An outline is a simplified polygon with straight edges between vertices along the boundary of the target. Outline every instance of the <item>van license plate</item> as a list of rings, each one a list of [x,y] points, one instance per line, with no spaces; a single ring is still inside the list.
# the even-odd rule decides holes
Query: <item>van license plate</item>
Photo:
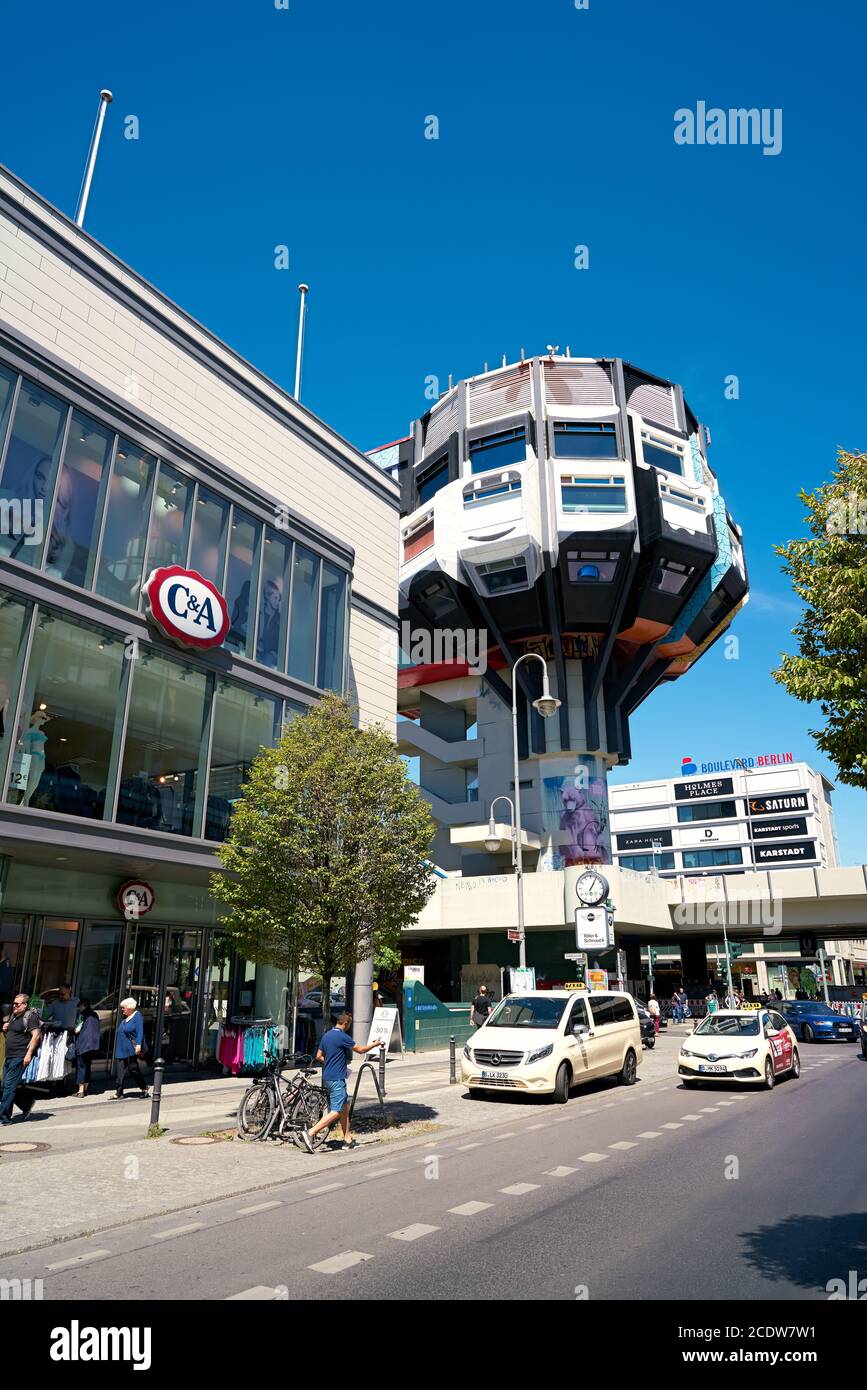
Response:
[[[500,1082],[508,1080],[508,1074],[505,1072],[498,1072],[482,1071],[481,1076],[482,1081]]]
[[[699,1064],[699,1073],[705,1073],[724,1074],[727,1068],[723,1065]]]

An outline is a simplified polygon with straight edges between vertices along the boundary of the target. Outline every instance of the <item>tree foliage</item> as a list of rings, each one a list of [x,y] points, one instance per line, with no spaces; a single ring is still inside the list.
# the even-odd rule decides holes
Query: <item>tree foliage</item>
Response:
[[[218,851],[225,872],[212,875],[212,891],[222,907],[221,919],[241,954],[253,961],[291,970],[310,969],[323,978],[323,1004],[327,1014],[331,976],[343,973],[374,952],[384,955],[398,950],[401,929],[414,920],[435,886],[424,863],[434,831],[428,805],[411,782],[393,741],[382,728],[357,729],[351,706],[335,695],[329,695],[284,729],[277,747],[260,751],[233,812],[228,838]]]
[[[836,764],[841,782],[867,788],[867,455],[840,451],[832,480],[811,493],[802,490],[799,496],[807,511],[806,520],[810,538],[791,541],[776,551],[784,559],[783,572],[790,576],[795,592],[805,604],[804,614],[793,630],[799,646],[798,654],[785,654],[772,676],[799,700],[819,703],[825,723],[823,728],[809,730],[819,747]]]

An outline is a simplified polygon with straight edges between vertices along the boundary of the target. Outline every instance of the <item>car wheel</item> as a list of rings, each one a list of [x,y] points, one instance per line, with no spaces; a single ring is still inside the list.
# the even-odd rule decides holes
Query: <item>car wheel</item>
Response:
[[[655,1035],[650,1035],[645,1041],[645,1045],[648,1050],[652,1050],[655,1045]]]
[[[809,1024],[805,1023],[802,1029],[802,1036],[805,1043],[811,1043],[815,1042],[815,1035],[813,1029]]]
[[[568,1101],[571,1076],[570,1070],[568,1064],[564,1062],[559,1067],[556,1076],[553,1097],[556,1103],[564,1104]]]
[[[775,1075],[772,1061],[770,1057],[766,1059],[764,1071],[764,1088],[769,1091],[773,1089],[775,1084]]]
[[[618,1079],[620,1084],[628,1086],[635,1084],[637,1073],[637,1062],[635,1052],[630,1048],[627,1052]]]
[[[792,1064],[790,1070],[790,1076],[794,1079],[799,1079],[801,1072],[801,1066],[799,1054],[796,1048],[793,1052]]]

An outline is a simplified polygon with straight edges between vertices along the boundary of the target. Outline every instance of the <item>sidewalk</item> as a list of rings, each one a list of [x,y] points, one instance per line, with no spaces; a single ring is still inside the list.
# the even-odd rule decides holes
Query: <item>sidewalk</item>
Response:
[[[188,1210],[214,1200],[264,1189],[291,1179],[381,1157],[397,1149],[435,1143],[444,1136],[492,1128],[546,1106],[542,1098],[490,1098],[486,1104],[470,1100],[462,1084],[450,1085],[447,1051],[389,1062],[387,1070],[386,1119],[382,1119],[371,1078],[363,1078],[352,1124],[360,1145],[352,1154],[326,1148],[311,1157],[288,1142],[245,1143],[212,1135],[234,1133],[237,1105],[248,1082],[240,1077],[173,1082],[164,1089],[160,1120],[167,1132],[159,1138],[146,1139],[151,1103],[131,1096],[119,1102],[101,1097],[38,1102],[33,1119],[6,1127],[0,1135],[0,1164],[4,1171],[4,1201],[0,1206],[0,1243],[8,1254],[152,1216]],[[653,1051],[643,1053],[639,1084],[674,1079],[676,1042],[662,1033]],[[598,1082],[584,1088],[584,1095],[601,1089],[617,1091],[616,1082]],[[27,1152],[8,1152],[9,1145],[47,1145]],[[187,1145],[171,1141],[198,1137],[203,1142]],[[570,1103],[580,1104],[580,1090]]]

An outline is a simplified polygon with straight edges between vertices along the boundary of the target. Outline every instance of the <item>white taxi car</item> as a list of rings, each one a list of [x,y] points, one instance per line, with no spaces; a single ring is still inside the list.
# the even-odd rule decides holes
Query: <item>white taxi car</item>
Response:
[[[762,1085],[770,1090],[781,1075],[800,1077],[801,1064],[795,1035],[782,1016],[772,1009],[723,1010],[708,1014],[682,1044],[678,1060],[678,1073],[685,1087],[694,1087],[705,1081],[723,1081]]]
[[[506,995],[464,1046],[461,1067],[463,1082],[475,1096],[488,1089],[552,1095],[557,1102],[566,1103],[571,1087],[589,1080],[615,1075],[625,1086],[634,1084],[642,1053],[640,1025],[634,998],[626,993],[553,990]]]

